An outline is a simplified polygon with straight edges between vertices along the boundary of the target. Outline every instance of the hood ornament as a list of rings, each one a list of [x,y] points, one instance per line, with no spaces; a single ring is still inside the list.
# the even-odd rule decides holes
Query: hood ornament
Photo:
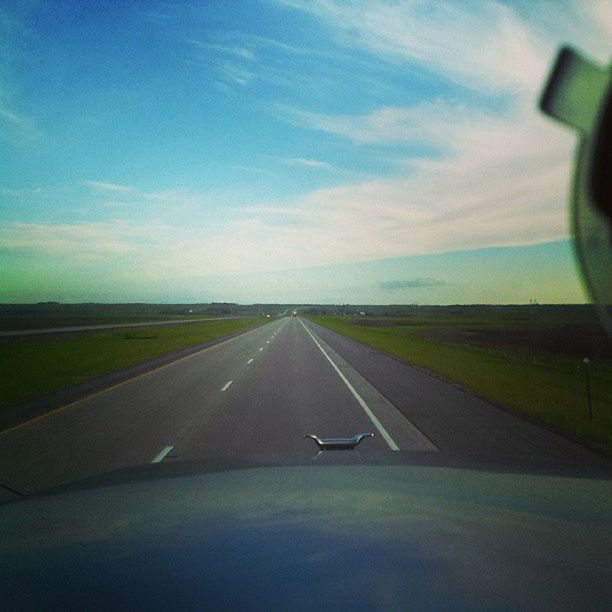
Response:
[[[372,433],[361,433],[349,438],[342,438],[338,437],[330,438],[320,438],[313,434],[307,434],[305,438],[313,439],[321,451],[326,450],[352,450],[365,438],[370,438],[375,435]]]

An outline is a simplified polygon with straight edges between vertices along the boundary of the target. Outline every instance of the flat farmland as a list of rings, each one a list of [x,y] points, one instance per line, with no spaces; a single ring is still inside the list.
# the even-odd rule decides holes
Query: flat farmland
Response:
[[[393,356],[402,361],[425,369],[509,410],[604,452],[612,456],[612,342],[606,335],[589,307],[525,305],[502,307],[459,307],[417,308],[397,316],[311,316],[313,321]]]

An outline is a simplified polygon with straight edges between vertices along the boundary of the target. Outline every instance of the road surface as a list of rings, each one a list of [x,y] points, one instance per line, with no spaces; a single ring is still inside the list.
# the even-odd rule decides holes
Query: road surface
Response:
[[[521,461],[557,460],[589,463],[593,457],[588,450],[509,414],[451,384],[299,317],[284,317],[116,385],[0,433],[0,478],[32,491],[110,470],[145,463],[219,457],[247,457],[255,455],[311,456],[317,451],[313,441],[303,438],[309,433],[325,436],[351,436],[363,432],[373,432],[375,437],[361,442],[360,453],[409,451],[465,453]]]

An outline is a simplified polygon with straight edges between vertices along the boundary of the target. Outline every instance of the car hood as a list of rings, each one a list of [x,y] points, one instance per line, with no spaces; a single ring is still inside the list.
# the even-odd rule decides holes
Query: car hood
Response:
[[[150,470],[145,477],[107,478],[0,506],[0,591],[8,607],[158,608],[164,607],[267,608],[328,608],[579,609],[608,606],[612,592],[610,572],[612,553],[612,481],[602,478],[516,473],[438,466],[315,464],[199,472],[192,469],[171,477],[168,468],[159,479]]]

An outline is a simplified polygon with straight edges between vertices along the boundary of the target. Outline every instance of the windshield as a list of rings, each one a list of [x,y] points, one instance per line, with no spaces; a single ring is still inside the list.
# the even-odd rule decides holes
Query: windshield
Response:
[[[367,434],[359,443],[359,454],[404,453],[467,455],[519,465],[551,463],[598,465],[612,457],[612,345],[593,310],[574,264],[567,209],[577,135],[539,112],[538,99],[560,44],[572,44],[601,66],[609,65],[612,13],[609,2],[356,2],[264,0],[256,2],[1,3],[0,21],[0,478],[31,491],[124,467],[210,458],[311,457],[320,451],[316,441]]]

